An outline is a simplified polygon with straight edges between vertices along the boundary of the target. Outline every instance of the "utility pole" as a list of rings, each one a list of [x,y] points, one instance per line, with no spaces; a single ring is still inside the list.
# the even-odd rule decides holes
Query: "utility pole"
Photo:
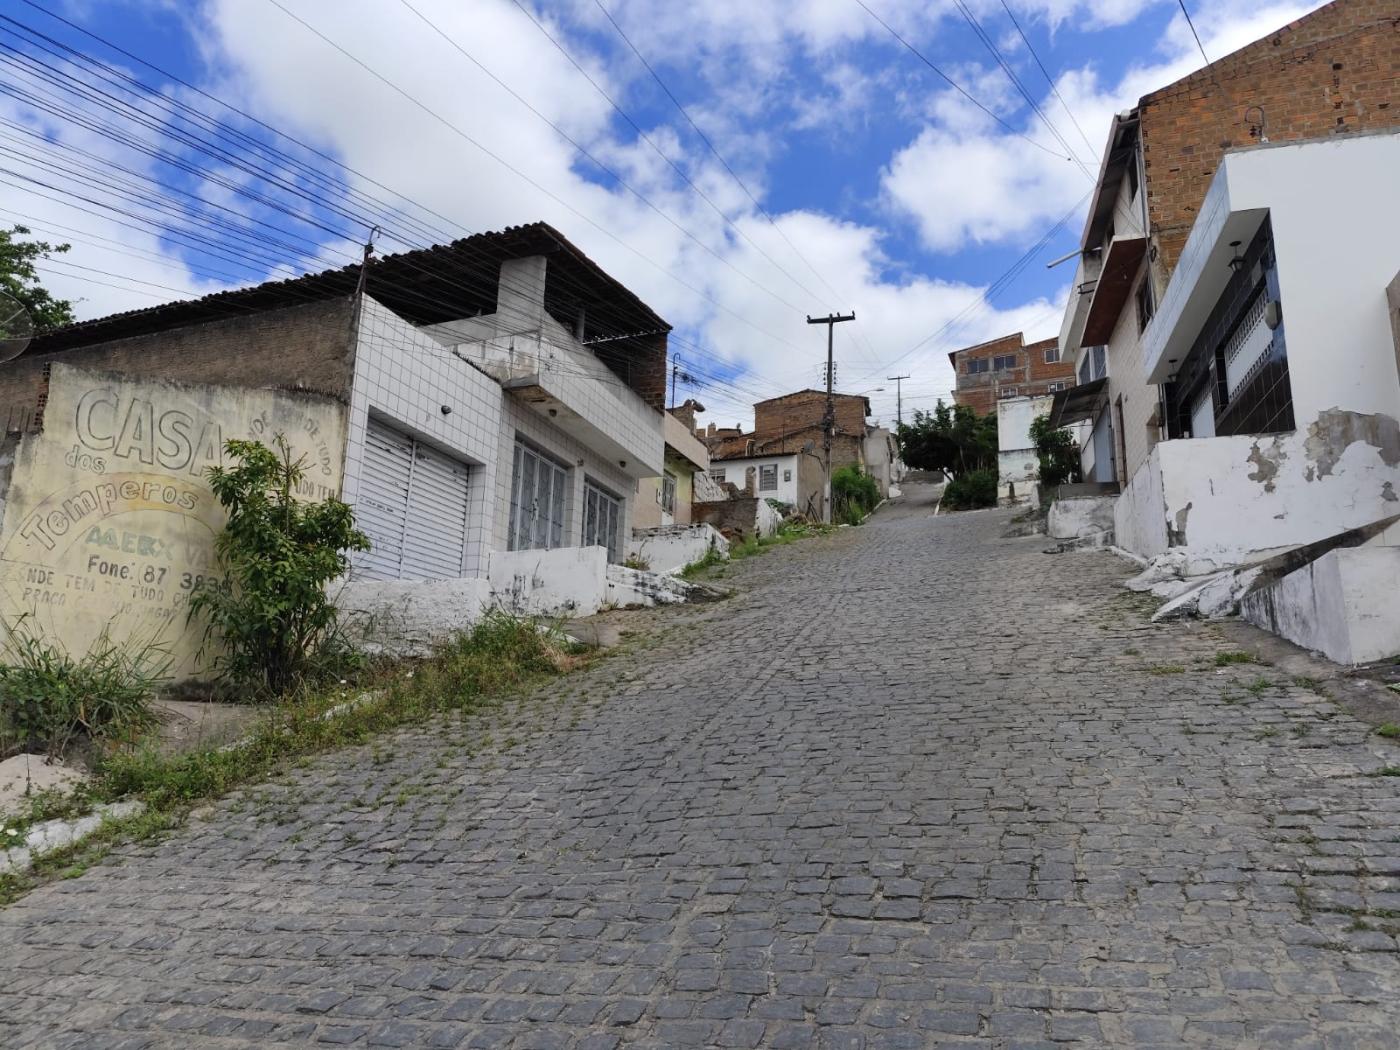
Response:
[[[833,395],[834,362],[833,357],[833,336],[835,324],[855,320],[853,312],[847,315],[831,314],[821,318],[814,318],[809,315],[806,319],[808,324],[825,324],[828,328],[828,338],[826,380],[826,403],[823,423],[824,435],[824,471],[825,475],[823,509],[823,521],[829,524],[832,519],[831,494],[831,454],[835,429],[835,415]]]
[[[887,377],[887,381],[895,381],[897,385],[897,428],[902,426],[902,380],[910,377],[908,374],[891,377]]]

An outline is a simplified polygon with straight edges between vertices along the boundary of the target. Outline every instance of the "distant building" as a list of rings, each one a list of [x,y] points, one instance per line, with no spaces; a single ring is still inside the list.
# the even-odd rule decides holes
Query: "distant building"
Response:
[[[806,389],[754,404],[755,426],[750,434],[739,428],[720,428],[712,424],[696,434],[709,446],[711,478],[744,489],[752,477],[753,494],[789,503],[802,513],[815,518],[822,515],[825,489],[826,391]],[[867,422],[871,406],[865,395],[836,393],[831,396],[835,418],[831,452],[832,471],[851,464],[877,477],[883,495],[887,493],[896,456],[891,435]]]
[[[972,408],[979,416],[995,413],[999,399],[1021,397],[1039,397],[1073,385],[1074,373],[1072,365],[1062,361],[1057,338],[1052,338],[1025,345],[1023,333],[1017,332],[980,344],[952,352],[948,355],[956,377],[954,403]]]

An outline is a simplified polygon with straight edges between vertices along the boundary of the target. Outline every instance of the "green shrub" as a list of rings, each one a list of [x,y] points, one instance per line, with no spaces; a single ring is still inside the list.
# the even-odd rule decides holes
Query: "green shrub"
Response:
[[[875,478],[854,465],[848,465],[833,471],[831,481],[832,521],[857,525],[880,501],[879,485]]]
[[[1081,479],[1080,453],[1071,431],[1066,428],[1052,428],[1048,415],[1040,415],[1033,420],[1029,431],[1037,452],[1039,480],[1042,485],[1048,488],[1070,483],[1078,483]]]
[[[85,738],[94,740],[134,730],[150,722],[150,703],[156,690],[168,679],[170,657],[167,648],[153,644],[114,644],[105,631],[79,660],[57,645],[41,640],[21,623],[8,628],[8,662],[0,665],[0,752],[19,750],[42,751],[51,757],[60,756],[73,742]]]
[[[318,502],[296,500],[294,493],[304,474],[302,460],[293,460],[286,438],[278,434],[275,451],[255,441],[230,440],[224,448],[236,465],[209,469],[209,480],[215,495],[228,512],[228,521],[215,544],[226,580],[201,590],[191,600],[191,616],[207,616],[205,643],[216,642],[215,668],[225,680],[256,695],[281,695],[321,671],[338,671],[349,650],[338,631],[337,610],[324,588],[349,569],[348,552],[369,550],[369,539],[354,527],[351,508],[334,498]]]
[[[962,474],[946,485],[942,498],[942,505],[948,509],[970,509],[996,506],[997,501],[998,481],[998,472],[994,469],[979,469]]]

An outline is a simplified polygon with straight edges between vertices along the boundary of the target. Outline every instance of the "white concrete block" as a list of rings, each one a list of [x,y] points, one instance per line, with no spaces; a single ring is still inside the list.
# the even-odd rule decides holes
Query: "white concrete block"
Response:
[[[1047,522],[1047,531],[1049,536],[1056,539],[1078,539],[1093,535],[1112,534],[1114,527],[1114,510],[1118,496],[1089,496],[1057,499],[1049,507]]]
[[[1317,650],[1338,664],[1351,665],[1382,659],[1400,653],[1400,548],[1383,546],[1337,549],[1243,600],[1241,613],[1246,620],[1311,650]]]
[[[709,524],[687,526],[671,526],[634,531],[632,542],[628,546],[628,553],[644,561],[653,573],[677,573],[686,566],[705,557],[709,551],[716,550],[727,559],[730,544],[721,533]]]
[[[347,583],[336,593],[335,600],[352,638],[371,652],[398,655],[425,655],[438,643],[459,632],[470,629],[493,604],[492,587],[487,579],[471,577],[441,581],[392,581],[358,580]]]
[[[553,550],[495,551],[490,554],[488,577],[493,602],[514,615],[566,615],[574,617],[593,615],[607,602],[607,550],[601,547],[567,547]]]

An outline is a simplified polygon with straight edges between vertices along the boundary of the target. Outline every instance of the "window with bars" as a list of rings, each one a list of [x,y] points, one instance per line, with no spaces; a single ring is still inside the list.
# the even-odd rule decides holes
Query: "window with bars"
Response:
[[[726,481],[726,472],[724,468],[713,468],[709,470],[709,477],[717,483],[722,484]]]
[[[1276,433],[1295,429],[1284,327],[1278,302],[1279,289],[1270,224],[1267,217],[1241,258],[1243,258],[1166,392],[1169,437],[1200,437]]]
[[[1136,308],[1139,334],[1145,331],[1154,313],[1154,304],[1150,278],[1145,274],[1135,293]]]
[[[568,474],[566,469],[525,444],[517,442],[514,451],[508,538],[508,550],[553,549],[563,545],[564,508]]]
[[[616,563],[621,562],[620,537],[622,517],[622,501],[590,482],[585,482],[582,545],[587,546],[600,546],[606,548],[609,562]]]
[[[759,487],[760,491],[776,491],[778,486],[777,475],[778,468],[776,464],[769,465],[760,465],[759,470]]]

